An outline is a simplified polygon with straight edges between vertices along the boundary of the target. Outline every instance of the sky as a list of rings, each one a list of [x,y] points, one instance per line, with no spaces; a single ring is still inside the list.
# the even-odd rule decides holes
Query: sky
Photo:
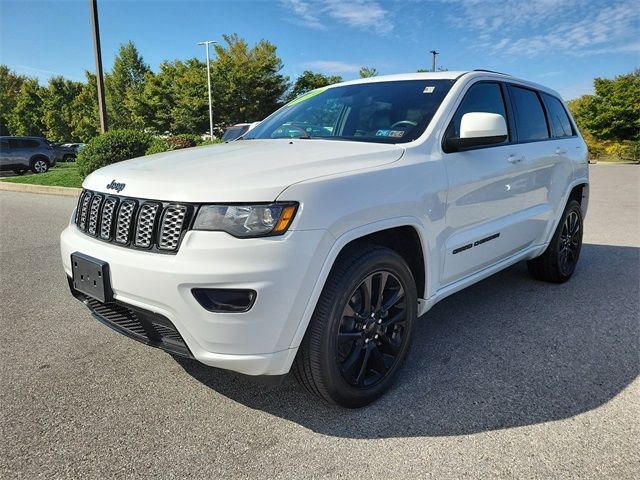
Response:
[[[251,44],[265,39],[275,44],[284,65],[282,72],[293,80],[306,69],[340,75],[345,79],[357,78],[360,66],[374,67],[382,74],[411,72],[431,66],[431,50],[438,50],[437,64],[450,70],[488,69],[507,73],[546,85],[557,90],[568,100],[592,91],[592,80],[596,77],[611,77],[629,72],[640,67],[640,0],[326,0],[204,1],[98,0],[104,68],[109,70],[120,44],[132,40],[153,70],[164,60],[184,59],[196,56],[204,60],[204,48],[196,44],[204,40],[222,40],[222,33],[237,33]],[[84,70],[95,70],[89,7],[89,0],[59,1],[0,0],[0,62],[18,73],[38,78],[44,84],[51,75],[61,75],[74,80],[84,80]]]

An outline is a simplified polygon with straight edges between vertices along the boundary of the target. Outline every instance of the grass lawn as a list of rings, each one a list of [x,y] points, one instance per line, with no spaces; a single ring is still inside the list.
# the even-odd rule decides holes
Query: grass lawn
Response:
[[[1,181],[5,182],[29,184],[53,186],[74,187],[80,188],[82,184],[82,179],[78,171],[75,162],[69,163],[60,163],[46,173],[34,174],[30,172],[20,176],[2,178]]]

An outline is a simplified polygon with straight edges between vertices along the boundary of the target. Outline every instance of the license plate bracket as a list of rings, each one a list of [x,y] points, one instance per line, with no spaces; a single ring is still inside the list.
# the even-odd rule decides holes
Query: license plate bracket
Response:
[[[73,277],[73,285],[74,289],[103,303],[107,303],[113,300],[113,294],[111,288],[109,272],[109,266],[107,262],[94,258],[79,252],[71,253],[71,261]]]

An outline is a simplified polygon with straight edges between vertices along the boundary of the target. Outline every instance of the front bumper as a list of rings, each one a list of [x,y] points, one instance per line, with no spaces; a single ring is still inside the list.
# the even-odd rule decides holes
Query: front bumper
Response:
[[[190,231],[186,234],[176,256],[128,249],[100,241],[81,232],[71,224],[61,233],[61,255],[66,274],[71,278],[71,253],[80,252],[108,262],[114,300],[132,309],[138,309],[167,318],[182,338],[191,356],[205,364],[250,375],[280,375],[288,372],[298,350],[292,342],[325,259],[333,243],[333,237],[325,230],[291,231],[283,236],[251,239],[237,239],[223,232]],[[191,288],[207,288],[251,289],[258,293],[253,307],[246,313],[215,313],[205,310],[192,295]]]

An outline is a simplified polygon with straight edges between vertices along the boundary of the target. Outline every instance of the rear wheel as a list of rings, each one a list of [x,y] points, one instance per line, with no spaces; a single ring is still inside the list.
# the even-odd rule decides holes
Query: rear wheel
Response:
[[[567,205],[560,222],[546,251],[540,256],[527,262],[528,270],[533,277],[538,280],[556,283],[566,282],[572,276],[578,261],[581,249],[583,232],[583,220],[581,206],[577,201],[571,200]]]
[[[64,156],[63,159],[64,162],[73,162],[77,159],[76,158],[75,156],[71,154],[68,154]]]
[[[28,170],[22,169],[13,170],[15,171],[13,172],[17,175],[22,175]]]
[[[331,272],[317,305],[294,365],[294,372],[299,382],[310,391],[328,402],[352,408],[364,406],[381,396],[392,384],[396,378],[409,347],[417,314],[417,296],[415,283],[408,265],[396,252],[383,247],[369,246],[352,251],[344,256]]]
[[[37,174],[38,173],[44,173],[48,171],[49,167],[49,163],[46,159],[38,157],[32,160],[30,166],[32,172]]]

